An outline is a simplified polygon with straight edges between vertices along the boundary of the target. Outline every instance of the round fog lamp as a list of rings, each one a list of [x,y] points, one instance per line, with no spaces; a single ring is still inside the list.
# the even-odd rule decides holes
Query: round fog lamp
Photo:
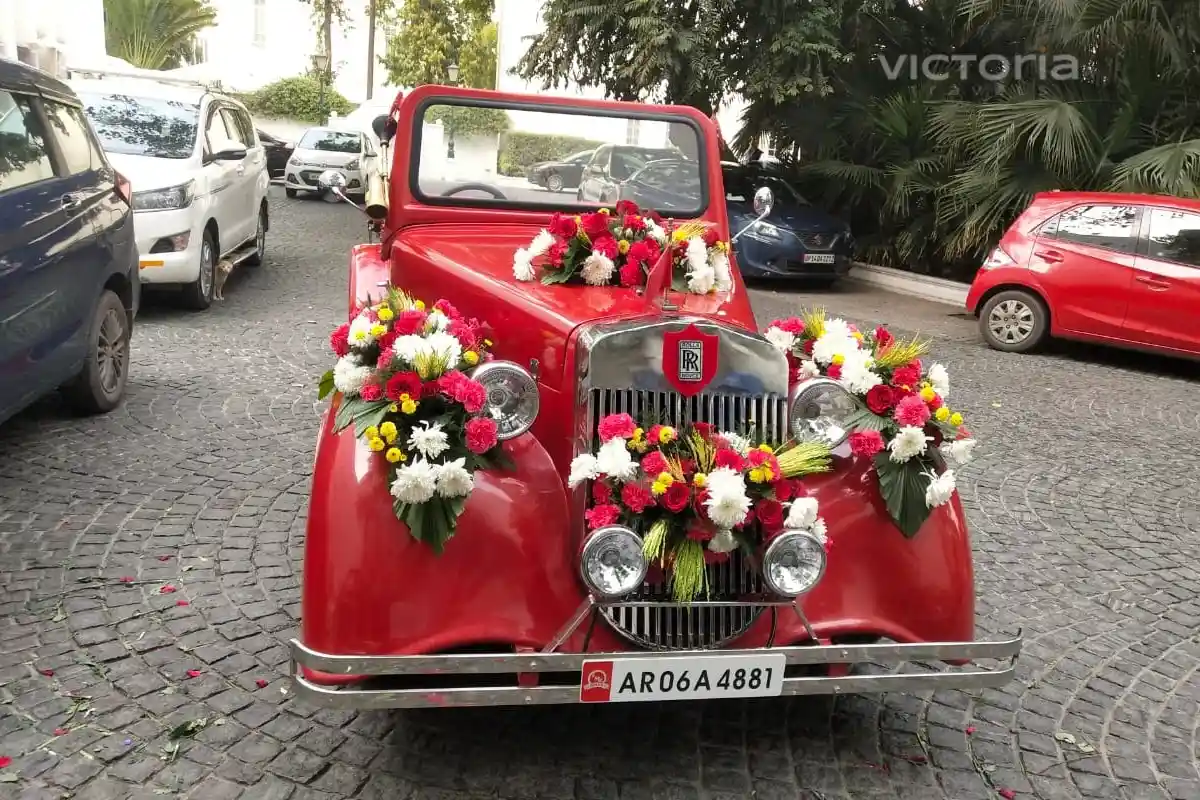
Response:
[[[796,597],[810,590],[820,581],[826,566],[825,548],[816,537],[806,531],[786,530],[770,542],[763,559],[763,577],[769,588],[779,596]]]
[[[483,412],[497,424],[498,438],[502,441],[514,438],[528,431],[536,419],[540,406],[540,397],[536,382],[529,372],[514,362],[497,360],[485,363],[474,369],[471,374],[472,378],[482,384],[488,394]]]
[[[640,587],[646,577],[647,563],[642,551],[643,543],[641,537],[629,528],[614,525],[599,528],[590,535],[583,548],[581,558],[581,570],[584,581],[595,594],[605,598],[614,598],[626,595]]]
[[[849,434],[847,423],[852,415],[858,411],[858,403],[852,394],[838,381],[826,378],[814,378],[799,385],[793,390],[789,410],[789,419],[792,432],[797,439],[804,441],[823,441],[831,447],[835,447],[845,441]]]

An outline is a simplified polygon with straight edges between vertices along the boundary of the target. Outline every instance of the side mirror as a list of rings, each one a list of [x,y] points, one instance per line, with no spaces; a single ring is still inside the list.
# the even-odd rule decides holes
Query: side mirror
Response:
[[[329,169],[322,172],[318,178],[318,184],[332,194],[325,199],[329,202],[343,201],[366,213],[364,209],[349,199],[344,192],[347,182],[346,176],[338,170]]]
[[[244,147],[228,147],[214,153],[211,158],[215,161],[240,161],[247,157],[248,150]]]
[[[764,186],[759,188],[755,193],[753,200],[753,209],[757,218],[732,237],[731,241],[736,241],[745,233],[756,226],[769,214],[773,207],[773,194],[770,188]]]

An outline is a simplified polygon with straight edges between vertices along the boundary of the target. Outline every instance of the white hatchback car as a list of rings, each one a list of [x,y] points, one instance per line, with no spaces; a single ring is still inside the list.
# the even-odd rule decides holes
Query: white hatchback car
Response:
[[[307,130],[299,140],[286,166],[285,177],[285,190],[288,197],[296,197],[299,192],[325,193],[319,183],[319,175],[327,169],[334,169],[346,175],[346,194],[365,195],[368,177],[381,171],[380,153],[371,136],[354,128],[316,127]]]
[[[221,258],[254,266],[262,262],[269,223],[267,195],[269,182],[265,152],[246,107],[232,98],[187,81],[126,76],[115,73],[86,73],[87,77],[68,81],[75,88],[111,162],[132,183],[141,283],[181,285],[187,306],[205,310],[213,300],[216,267]]]

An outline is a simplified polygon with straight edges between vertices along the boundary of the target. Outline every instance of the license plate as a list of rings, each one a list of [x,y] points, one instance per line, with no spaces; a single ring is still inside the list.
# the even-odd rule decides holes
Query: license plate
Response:
[[[802,258],[804,263],[835,263],[835,256],[831,254],[804,254]]]
[[[781,695],[786,661],[783,654],[677,657],[585,661],[581,677],[580,702],[587,703],[629,702],[777,696]]]

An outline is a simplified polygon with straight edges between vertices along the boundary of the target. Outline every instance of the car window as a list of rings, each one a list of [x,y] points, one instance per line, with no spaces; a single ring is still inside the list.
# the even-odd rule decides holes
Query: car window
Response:
[[[656,190],[673,192],[698,196],[700,183],[698,166],[692,162],[673,160],[659,163],[652,162],[633,176],[633,180],[637,183]]]
[[[50,101],[43,101],[51,132],[54,136],[63,155],[69,174],[74,175],[99,169],[104,166],[103,158],[90,133],[88,124],[83,114],[79,109]]]
[[[1200,214],[1162,208],[1155,208],[1150,211],[1149,240],[1149,257],[1159,260],[1170,261],[1200,267]]]
[[[354,131],[337,131],[325,129],[312,129],[307,132],[298,144],[298,149],[305,149],[329,152],[346,153],[360,153],[362,148],[362,136]]]
[[[226,149],[237,142],[236,137],[226,124],[224,115],[218,110],[214,109],[209,117],[205,133],[207,144],[210,152],[216,153]]]
[[[609,166],[610,158],[612,151],[611,147],[601,147],[594,153],[589,166],[602,169],[607,171]]]
[[[1041,234],[1058,240],[1134,254],[1136,248],[1136,230],[1138,207],[1122,205],[1089,205],[1074,208],[1060,214],[1057,220],[1057,227],[1052,230],[1046,227]]]
[[[193,154],[196,144],[200,110],[199,105],[177,101],[117,94],[103,94],[81,91],[80,96],[85,112],[105,151],[112,154],[140,155],[158,158],[186,159]]]
[[[237,110],[229,107],[221,107],[220,114],[224,117],[225,127],[229,132],[232,139],[249,149],[255,146],[253,130],[249,125],[247,120],[245,125],[240,118],[241,116]]]
[[[15,95],[0,90],[0,193],[54,177],[54,168],[47,151],[44,133],[40,120],[33,110],[29,96]]]
[[[739,202],[750,202],[758,189],[765,186],[771,190],[777,203],[807,206],[811,204],[792,187],[790,183],[778,176],[758,171],[735,167],[722,168],[723,181],[727,199]]]

